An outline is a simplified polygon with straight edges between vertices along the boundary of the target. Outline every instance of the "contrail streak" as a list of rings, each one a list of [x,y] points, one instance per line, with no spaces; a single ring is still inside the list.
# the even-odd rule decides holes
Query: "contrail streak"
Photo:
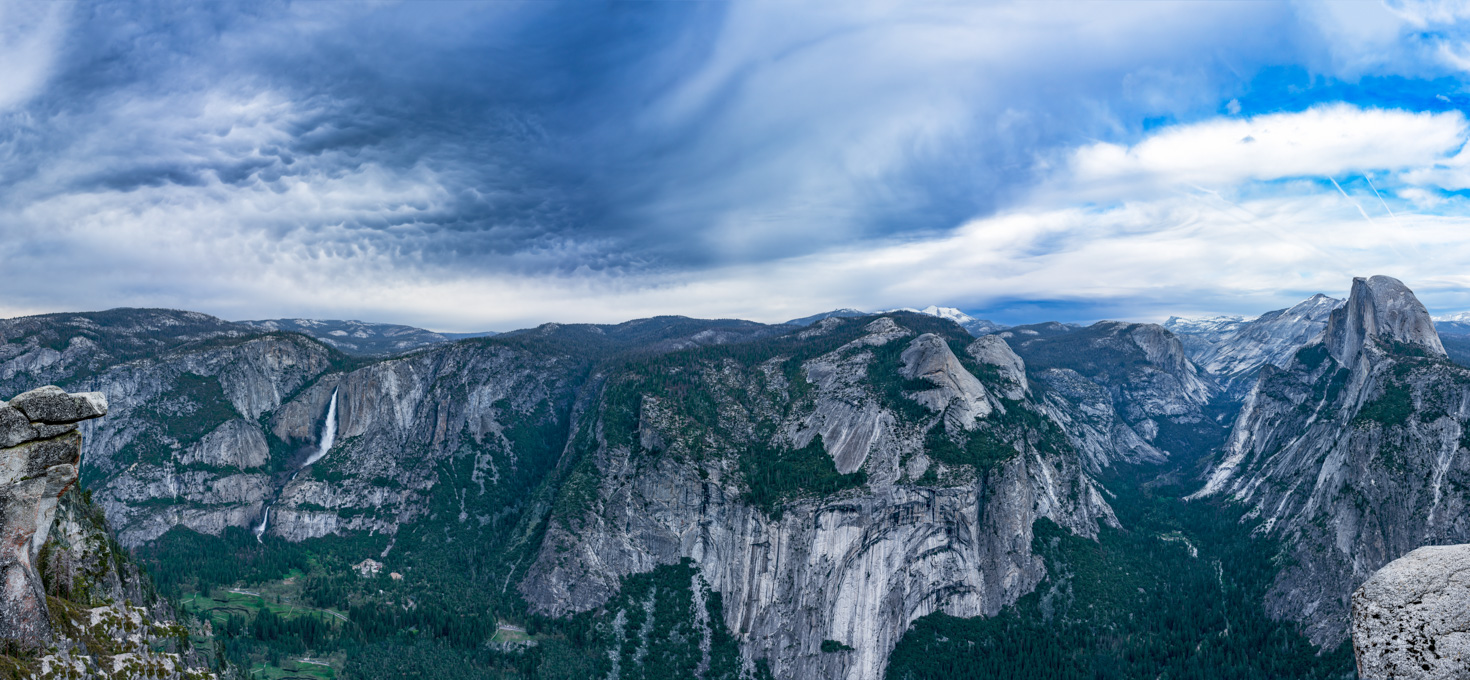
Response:
[[[1371,224],[1376,227],[1378,226],[1374,220],[1368,215],[1361,205],[1352,199],[1333,178],[1329,176],[1328,178],[1337,189],[1342,196],[1357,209],[1360,214]]]

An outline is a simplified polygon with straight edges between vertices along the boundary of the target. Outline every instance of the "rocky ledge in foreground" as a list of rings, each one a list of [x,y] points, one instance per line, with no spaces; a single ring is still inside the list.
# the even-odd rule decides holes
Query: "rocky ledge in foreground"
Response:
[[[48,386],[18,395],[8,403],[0,402],[0,639],[32,650],[44,646],[51,638],[44,589],[36,567],[39,549],[46,541],[60,496],[77,481],[82,441],[76,422],[105,415],[108,403],[101,393],[70,394],[56,387]]]
[[[1464,545],[1422,547],[1386,565],[1352,595],[1352,635],[1359,676],[1363,680],[1395,679],[1402,680],[1449,680],[1470,677],[1470,544]]]

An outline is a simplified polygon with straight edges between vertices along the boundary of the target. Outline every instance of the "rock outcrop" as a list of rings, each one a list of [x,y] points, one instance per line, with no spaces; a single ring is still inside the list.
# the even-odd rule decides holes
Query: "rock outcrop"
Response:
[[[1425,307],[1402,282],[1387,276],[1374,276],[1368,279],[1354,278],[1350,297],[1344,308],[1333,310],[1324,333],[1324,341],[1331,356],[1340,364],[1349,368],[1356,367],[1370,343],[1389,344],[1384,349],[1398,353],[1414,349],[1438,357],[1446,357],[1446,353]]]
[[[1425,544],[1470,542],[1470,451],[1470,371],[1447,361],[1426,311],[1403,284],[1386,276],[1354,280],[1350,301],[1333,311],[1321,337],[1298,351],[1285,368],[1264,367],[1198,497],[1223,494],[1249,507],[1246,519],[1286,546],[1283,566],[1266,597],[1268,614],[1301,621],[1314,643],[1332,648],[1348,638],[1350,594],[1382,565]]]
[[[1227,325],[1191,324],[1178,320],[1175,324],[1176,332],[1195,331],[1185,337],[1192,341],[1185,344],[1192,349],[1189,356],[1204,371],[1218,381],[1228,396],[1241,399],[1254,383],[1258,370],[1266,365],[1284,368],[1298,350],[1321,335],[1332,312],[1343,304],[1342,300],[1318,294],[1289,308],[1266,313],[1255,319]]]
[[[914,392],[911,398],[932,410],[945,414],[947,427],[969,430],[974,428],[977,420],[990,414],[997,406],[993,403],[994,399],[976,377],[963,367],[944,339],[932,333],[926,333],[913,340],[899,357],[903,363],[900,374],[909,379],[923,379],[932,384],[934,388]]]
[[[600,607],[617,593],[620,579],[690,558],[723,601],[725,625],[740,642],[747,662],[767,662],[776,677],[865,679],[882,677],[889,653],[913,620],[937,611],[965,617],[991,615],[1035,588],[1046,574],[1042,559],[1031,551],[1032,524],[1045,517],[1078,535],[1095,537],[1101,524],[1117,525],[1111,509],[1073,450],[1033,430],[1002,430],[1026,409],[1044,421],[1035,402],[1007,401],[995,395],[1025,397],[1023,364],[1003,343],[974,346],[969,338],[927,330],[920,316],[884,317],[874,320],[826,320],[817,334],[743,353],[743,361],[692,358],[609,378],[608,396],[577,425],[564,465],[575,469],[520,590],[537,611],[559,615]],[[775,509],[758,504],[764,471],[817,445],[842,487],[788,489]],[[1011,436],[1008,456],[966,463],[937,454],[925,444],[940,437],[966,438],[1003,432]],[[707,400],[684,401],[645,392],[671,376]],[[852,650],[834,654],[825,648],[835,642]]]
[[[1031,383],[1044,386],[1041,398],[1049,415],[1062,426],[1093,472],[1117,463],[1163,462],[1172,453],[1192,447],[1193,439],[1213,437],[1224,428],[1205,412],[1216,391],[1186,355],[1181,341],[1166,329],[1158,325],[1104,321],[1085,327],[1054,323],[1015,327],[987,337],[1004,339],[1024,361]]]
[[[46,603],[46,594],[37,566],[41,546],[46,543],[60,497],[77,482],[82,445],[76,422],[105,415],[108,401],[99,393],[69,394],[51,385],[21,394],[7,404],[0,402],[0,482],[0,639],[28,649],[39,649],[51,642],[52,634]]]
[[[1470,545],[1422,547],[1386,565],[1365,582],[1354,594],[1352,600],[1352,635],[1359,679],[1364,680],[1459,680],[1470,675]]]

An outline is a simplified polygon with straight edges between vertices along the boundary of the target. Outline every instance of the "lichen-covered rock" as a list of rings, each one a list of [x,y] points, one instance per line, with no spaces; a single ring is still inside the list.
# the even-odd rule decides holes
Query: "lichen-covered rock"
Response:
[[[23,413],[32,422],[51,424],[67,424],[103,416],[107,411],[107,401],[105,395],[95,392],[71,394],[55,386],[45,386],[18,395],[9,402],[9,406]]]
[[[1460,680],[1470,675],[1470,545],[1422,547],[1386,565],[1365,582],[1352,596],[1352,635],[1359,676],[1363,680]]]
[[[46,541],[60,496],[76,482],[82,442],[79,433],[69,432],[42,439],[47,423],[69,423],[106,414],[107,403],[100,395],[71,395],[53,386],[26,392],[8,405],[0,405],[0,427],[5,428],[0,440],[7,444],[0,452],[0,638],[27,649],[39,649],[50,641],[51,633],[44,588],[36,565],[41,547]],[[13,416],[18,413],[30,416],[22,421]]]
[[[158,648],[187,637],[187,629],[172,620],[160,621],[146,608],[119,602],[90,608],[70,607],[57,614],[69,641],[86,639],[89,645],[63,644],[36,660],[34,677],[38,680],[60,680],[74,678],[105,680],[212,680],[217,675],[203,668],[189,655]]]

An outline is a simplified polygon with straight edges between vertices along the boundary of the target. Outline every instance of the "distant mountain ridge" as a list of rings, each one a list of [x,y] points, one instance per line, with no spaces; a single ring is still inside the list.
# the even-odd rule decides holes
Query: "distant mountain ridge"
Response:
[[[1287,309],[1271,311],[1249,320],[1238,317],[1214,317],[1206,319],[1187,319],[1172,317],[1163,325],[1180,337],[1190,358],[1204,371],[1214,376],[1227,391],[1247,390],[1254,382],[1254,376],[1265,364],[1283,368],[1299,349],[1322,332],[1331,313],[1343,304],[1342,300],[1317,294]]]
[[[296,318],[292,319],[248,320],[237,323],[259,330],[303,333],[348,354],[360,356],[377,356],[401,353],[441,343],[476,337],[495,336],[497,332],[463,333],[440,333],[406,325],[348,320],[326,320]]]
[[[1322,294],[1258,317],[1171,318],[1166,322],[1037,323],[1007,328],[946,306],[873,313],[844,308],[780,324],[663,315],[615,324],[549,323],[474,340],[396,324],[297,319],[233,322],[176,310],[118,310],[0,320],[0,395],[48,384],[107,394],[114,414],[88,426],[81,477],[116,528],[118,543],[164,565],[227,562],[230,549],[323,557],[301,568],[327,605],[382,628],[367,648],[391,657],[396,632],[443,620],[478,649],[504,623],[526,627],[540,646],[496,653],[583,664],[586,677],[687,677],[655,672],[665,658],[711,669],[688,677],[737,678],[740,666],[768,667],[772,677],[937,679],[914,669],[953,670],[969,650],[1008,639],[993,627],[1017,625],[1030,638],[1062,625],[1046,652],[1115,659],[1134,641],[1070,651],[1088,626],[1141,635],[1149,623],[1107,603],[1186,587],[1177,620],[1204,621],[1229,596],[1227,640],[1215,624],[1196,624],[1167,649],[1232,658],[1260,634],[1326,652],[1344,638],[1343,590],[1394,555],[1428,540],[1467,538],[1458,519],[1470,501],[1470,408],[1461,405],[1470,373],[1443,360],[1466,335],[1443,335],[1402,283],[1377,276],[1355,282],[1350,304]],[[369,557],[386,567],[378,581],[348,569]],[[1253,669],[1283,668],[1284,652],[1273,646]],[[1123,545],[1150,552],[1136,564],[1119,559]],[[1155,663],[1129,665],[1150,672],[1107,677],[1159,677]]]
[[[1242,326],[1253,320],[1237,315],[1223,315],[1211,317],[1191,318],[1171,316],[1161,325],[1175,334],[1180,340],[1188,354],[1193,358],[1202,354],[1215,345],[1239,331]]]
[[[909,312],[946,319],[957,323],[974,337],[978,337],[1006,329],[1008,326],[983,319],[977,319],[954,307],[942,307],[931,305],[922,309],[910,308],[900,308],[876,312],[866,312],[851,308],[844,308],[787,321],[787,325],[809,326],[828,317],[849,318],[895,312]]]

